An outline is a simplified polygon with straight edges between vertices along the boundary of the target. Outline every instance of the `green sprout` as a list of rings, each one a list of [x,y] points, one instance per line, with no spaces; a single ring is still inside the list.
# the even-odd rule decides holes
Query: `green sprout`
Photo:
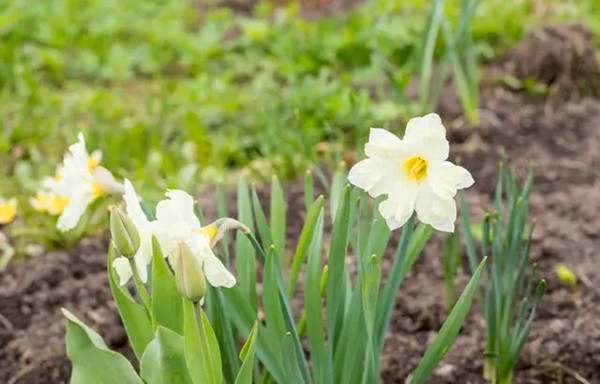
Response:
[[[490,258],[490,270],[482,277],[481,304],[485,326],[484,378],[495,384],[511,384],[513,379],[513,371],[532,327],[536,312],[536,308],[546,288],[545,279],[538,279],[535,268],[531,266],[529,261],[532,229],[528,216],[529,212],[528,202],[533,183],[533,176],[530,172],[523,186],[519,186],[513,173],[509,167],[500,165],[500,175],[495,194],[495,211],[487,214],[483,220],[480,243],[477,247],[469,216],[469,206],[464,200],[461,216],[461,228],[464,233],[464,241],[471,270],[475,270],[479,254]]]

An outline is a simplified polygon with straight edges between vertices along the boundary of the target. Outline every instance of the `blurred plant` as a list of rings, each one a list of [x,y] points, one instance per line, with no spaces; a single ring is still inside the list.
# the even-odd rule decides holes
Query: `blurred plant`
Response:
[[[573,291],[577,290],[578,284],[578,279],[574,272],[566,265],[560,264],[555,266],[555,271],[556,275],[560,281],[562,283],[569,287]]]
[[[502,384],[512,383],[514,369],[521,351],[526,342],[536,314],[536,307],[544,293],[546,286],[545,280],[537,277],[536,270],[530,267],[529,256],[532,230],[528,221],[528,202],[533,182],[533,175],[529,174],[523,186],[519,187],[513,173],[509,167],[502,164],[500,168],[499,177],[495,195],[495,212],[487,214],[483,220],[480,255],[490,257],[490,273],[484,277],[481,298],[486,327],[484,377],[493,383]],[[474,272],[478,262],[477,248],[469,217],[470,211],[465,199],[461,217],[461,223],[470,269]]]
[[[460,14],[457,25],[456,30],[452,31],[450,24],[444,12],[444,0],[436,0],[432,6],[424,34],[422,45],[420,49],[419,102],[422,112],[427,112],[436,108],[441,90],[446,80],[448,65],[452,68],[454,85],[457,91],[463,110],[470,122],[477,122],[478,118],[479,96],[479,90],[477,70],[477,57],[473,42],[471,23],[480,0],[460,0]],[[442,30],[445,51],[439,65],[439,73],[434,77],[434,68],[435,62],[434,53],[440,32]]]
[[[17,215],[17,202],[16,198],[5,199],[0,196],[0,225],[5,225],[9,224],[14,220]]]

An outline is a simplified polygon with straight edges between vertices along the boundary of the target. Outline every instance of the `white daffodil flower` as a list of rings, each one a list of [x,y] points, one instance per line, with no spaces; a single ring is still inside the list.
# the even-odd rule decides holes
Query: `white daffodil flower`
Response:
[[[96,151],[90,155],[87,151],[84,136],[80,133],[78,137],[78,142],[70,146],[68,152],[64,155],[63,163],[59,166],[55,177],[44,179],[41,192],[30,202],[35,209],[48,212],[52,214],[60,214],[58,219],[57,226],[61,231],[67,231],[75,227],[88,206],[97,198],[109,193],[122,191],[122,185],[116,181],[110,171],[100,166],[101,152]]]
[[[167,199],[160,201],[156,208],[156,220],[151,224],[165,255],[171,256],[179,243],[185,243],[199,261],[205,276],[209,283],[215,287],[231,287],[235,285],[236,279],[225,267],[219,258],[214,254],[212,247],[228,226],[228,221],[235,221],[230,219],[222,219],[220,225],[213,224],[203,227],[194,213],[194,200],[189,194],[180,190],[171,190],[166,193]],[[173,266],[173,260],[169,260]]]
[[[137,271],[142,282],[146,283],[148,278],[148,272],[147,270],[152,258],[152,247],[153,223],[149,221],[142,208],[137,194],[129,179],[124,179],[124,193],[123,198],[125,202],[127,216],[131,219],[137,229],[140,240],[140,245],[137,251],[133,257]],[[126,257],[117,257],[113,262],[113,266],[119,277],[120,285],[125,285],[132,276],[132,271],[129,262]]]
[[[471,186],[474,182],[470,173],[464,168],[447,161],[449,154],[449,143],[446,137],[446,130],[437,114],[432,113],[424,116],[410,119],[402,139],[384,129],[374,128],[370,130],[369,140],[365,147],[366,158],[353,166],[348,175],[349,182],[366,191],[374,198],[385,194],[388,198],[380,203],[379,210],[391,230],[403,226],[415,210],[420,221],[444,232],[453,232],[457,213],[456,203],[454,199],[458,190]]]

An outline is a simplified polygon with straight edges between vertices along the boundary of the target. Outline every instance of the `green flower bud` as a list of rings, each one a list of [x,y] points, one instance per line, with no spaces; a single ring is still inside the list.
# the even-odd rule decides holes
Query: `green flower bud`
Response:
[[[111,208],[110,217],[110,229],[112,238],[116,248],[120,254],[128,258],[132,258],[136,253],[140,245],[140,238],[136,227],[132,220],[119,208]]]
[[[180,294],[194,302],[200,301],[203,297],[206,291],[206,282],[201,263],[199,259],[193,255],[192,251],[186,243],[180,242],[175,249],[172,256],[175,274],[176,285]]]

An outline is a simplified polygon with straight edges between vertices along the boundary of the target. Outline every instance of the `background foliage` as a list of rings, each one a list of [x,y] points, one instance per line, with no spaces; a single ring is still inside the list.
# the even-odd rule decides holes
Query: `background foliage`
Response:
[[[40,177],[51,174],[69,142],[73,142],[78,131],[85,132],[90,148],[104,150],[104,165],[118,175],[131,178],[152,200],[167,186],[197,191],[203,181],[227,181],[233,175],[225,170],[240,169],[259,179],[276,173],[288,178],[316,162],[337,160],[344,148],[353,148],[371,125],[398,129],[409,115],[421,112],[412,89],[420,73],[427,21],[433,2],[422,0],[371,0],[344,11],[332,12],[333,16],[305,17],[304,6],[294,3],[276,6],[267,2],[258,3],[243,12],[224,4],[214,4],[188,0],[147,1],[127,0],[57,0],[47,1],[7,0],[0,5],[0,176],[0,196],[20,195],[20,217],[34,226],[47,225],[30,216],[26,197],[35,193]],[[592,0],[573,1],[482,0],[471,22],[474,55],[478,62],[489,60],[518,41],[528,30],[540,24],[555,21],[585,20],[595,32],[600,32],[598,5]],[[460,20],[462,0],[451,0],[444,4],[443,13],[452,25]],[[435,44],[433,61],[442,60],[447,49],[443,38]]]

